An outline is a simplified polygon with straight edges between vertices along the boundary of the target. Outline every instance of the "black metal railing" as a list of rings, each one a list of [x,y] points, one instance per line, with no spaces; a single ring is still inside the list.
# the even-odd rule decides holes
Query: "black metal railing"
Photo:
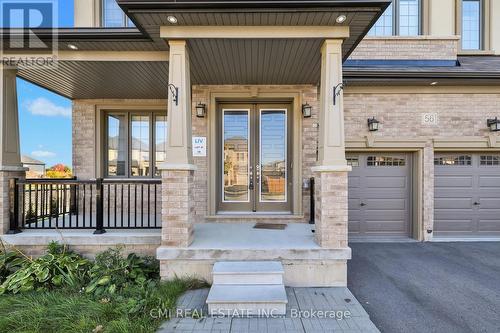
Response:
[[[310,215],[309,224],[315,224],[315,178],[313,177],[311,177],[309,181],[310,201]]]
[[[109,179],[79,180],[75,179],[10,179],[10,232],[15,233],[25,229],[94,229],[96,234],[104,233],[106,229],[138,229],[161,228],[161,179]]]

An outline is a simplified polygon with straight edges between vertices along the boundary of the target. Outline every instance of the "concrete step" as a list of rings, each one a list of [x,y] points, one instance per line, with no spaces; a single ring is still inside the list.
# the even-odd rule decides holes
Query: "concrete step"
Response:
[[[218,262],[214,264],[213,271],[213,284],[226,285],[278,285],[283,284],[283,276],[284,272],[282,264],[280,262],[272,261],[250,261],[248,262]]]
[[[288,301],[284,285],[217,285],[213,284],[211,288],[206,302],[208,305],[209,314],[216,316],[280,316],[286,314],[286,305]]]

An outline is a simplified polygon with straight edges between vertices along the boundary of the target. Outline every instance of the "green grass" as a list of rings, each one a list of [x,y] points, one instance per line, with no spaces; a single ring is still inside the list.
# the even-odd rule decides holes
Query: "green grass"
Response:
[[[0,295],[0,332],[21,332],[26,333],[69,332],[73,333],[80,332],[91,333],[119,332],[128,333],[155,332],[165,318],[155,319],[150,315],[151,309],[173,309],[179,296],[187,290],[205,287],[205,283],[195,280],[176,280],[154,283],[146,287],[141,288],[137,287],[126,289],[110,298],[99,299],[94,296],[69,290],[60,290],[24,293],[13,295]]]

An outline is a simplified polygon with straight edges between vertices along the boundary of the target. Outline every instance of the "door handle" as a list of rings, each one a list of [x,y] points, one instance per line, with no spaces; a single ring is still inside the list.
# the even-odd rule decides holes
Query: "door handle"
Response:
[[[480,204],[480,202],[474,202],[475,207],[476,206],[479,206]]]
[[[362,203],[361,201],[360,206],[366,206],[366,205],[363,201]]]

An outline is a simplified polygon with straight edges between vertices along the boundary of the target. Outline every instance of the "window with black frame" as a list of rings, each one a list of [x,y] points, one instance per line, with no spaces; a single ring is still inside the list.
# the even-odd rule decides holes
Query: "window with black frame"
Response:
[[[130,19],[129,19],[118,5],[115,0],[102,0],[102,21],[104,27],[136,27]]]
[[[369,32],[367,36],[391,36],[395,35],[404,36],[416,36],[421,34],[421,0],[393,0],[393,1]]]
[[[167,131],[167,116],[162,112],[132,112],[110,112],[105,114],[105,177],[112,177],[126,178],[133,177],[160,177],[159,165],[166,161]]]

